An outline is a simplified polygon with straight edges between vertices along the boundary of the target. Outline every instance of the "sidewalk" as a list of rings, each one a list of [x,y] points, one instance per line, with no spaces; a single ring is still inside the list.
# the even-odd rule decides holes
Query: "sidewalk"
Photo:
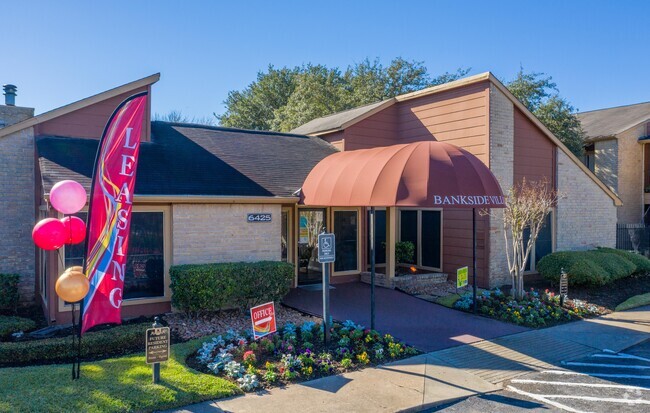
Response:
[[[456,399],[501,390],[500,383],[520,375],[558,365],[560,361],[582,357],[605,349],[620,351],[650,338],[650,306],[624,312],[616,313],[595,319],[576,322],[546,329],[526,332],[433,352],[382,366],[292,385],[284,389],[277,388],[261,394],[252,394],[214,402],[206,402],[186,407],[175,412],[281,412],[294,411],[309,412],[354,411],[391,412],[409,410],[415,411]]]

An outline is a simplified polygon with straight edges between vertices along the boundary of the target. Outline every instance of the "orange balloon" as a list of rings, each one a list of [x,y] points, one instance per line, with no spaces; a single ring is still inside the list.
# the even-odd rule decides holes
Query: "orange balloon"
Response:
[[[57,279],[55,286],[55,291],[60,298],[67,302],[74,303],[82,300],[87,294],[89,290],[89,282],[86,276],[80,271],[74,270],[81,267],[70,267]]]

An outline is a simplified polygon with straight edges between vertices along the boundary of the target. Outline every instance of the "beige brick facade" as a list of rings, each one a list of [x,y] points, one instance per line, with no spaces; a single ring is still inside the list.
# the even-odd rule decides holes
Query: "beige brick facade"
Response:
[[[618,144],[616,139],[610,139],[606,140],[600,141],[594,143],[595,160],[594,165],[594,174],[606,185],[613,191],[618,193],[618,170],[619,166],[618,157]]]
[[[0,199],[0,208],[3,212],[2,219],[0,223],[0,273],[16,273],[21,275],[19,287],[21,302],[29,302],[34,299],[35,285],[35,251],[31,236],[31,232],[35,223],[34,154],[34,141],[33,128],[27,128],[10,135],[0,138],[0,191],[3,195]],[[35,109],[22,107],[0,105],[0,128],[12,125],[33,116]]]
[[[557,185],[558,193],[563,196],[558,202],[556,213],[556,250],[573,250],[588,249],[600,246],[605,247],[615,247],[616,241],[616,231],[617,209],[610,197],[562,151],[557,149]]]
[[[645,136],[645,122],[617,135],[618,149],[618,194],[624,204],[618,210],[618,223],[623,224],[634,224],[643,222],[643,196],[644,192],[643,163],[643,144],[638,142],[638,138]]]
[[[277,204],[177,204],[172,206],[173,264],[205,263],[273,260],[278,262],[281,258],[281,206]],[[247,222],[247,213],[272,213],[272,222],[252,223]]]
[[[489,167],[498,180],[504,192],[512,187],[514,178],[514,108],[512,102],[491,83],[490,93],[489,116],[490,120],[489,157]],[[493,210],[490,217],[489,230],[489,264],[488,269],[489,273],[490,287],[498,286],[509,283],[508,267],[505,251],[505,240],[503,234],[502,210]]]

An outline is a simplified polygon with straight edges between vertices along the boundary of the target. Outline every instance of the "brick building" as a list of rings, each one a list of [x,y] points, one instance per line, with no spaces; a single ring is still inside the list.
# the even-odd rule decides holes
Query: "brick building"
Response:
[[[532,273],[536,262],[549,251],[615,245],[616,206],[622,201],[586,167],[488,72],[312,121],[287,134],[151,121],[149,112],[143,123],[143,140],[137,174],[123,310],[124,317],[170,311],[169,266],[173,264],[270,260],[284,260],[295,264],[295,285],[320,281],[319,267],[314,258],[314,236],[323,225],[337,235],[337,256],[332,279],[333,283],[357,280],[367,268],[367,212],[364,208],[300,207],[297,192],[313,166],[334,152],[429,140],[446,141],[465,148],[489,166],[505,190],[525,178],[529,180],[547,179],[551,186],[566,195],[551,214],[529,265]],[[65,267],[81,262],[83,251],[78,247],[67,247],[59,253],[36,251],[29,235],[36,220],[57,214],[48,204],[49,189],[60,179],[75,179],[89,189],[94,157],[102,130],[113,109],[126,97],[143,90],[150,91],[160,75],[154,75],[36,116],[31,109],[8,105],[0,106],[0,161],[0,172],[4,218],[0,232],[5,240],[0,246],[0,272],[20,272],[22,299],[41,303],[49,323],[67,323],[70,309],[54,295],[53,284]],[[395,276],[394,258],[379,246],[405,239],[417,245],[413,263],[401,263],[425,271],[455,274],[456,268],[471,264],[471,209],[448,211],[429,209],[387,208],[377,212],[377,260],[389,277]],[[481,286],[503,285],[508,280],[499,218],[481,217],[479,222],[477,277]],[[261,222],[248,220],[254,212],[269,217]],[[591,213],[583,213],[587,204]]]

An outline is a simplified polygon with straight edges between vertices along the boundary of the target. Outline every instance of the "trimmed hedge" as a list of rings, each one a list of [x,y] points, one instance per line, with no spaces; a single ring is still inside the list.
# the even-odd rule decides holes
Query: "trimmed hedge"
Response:
[[[281,300],[289,291],[294,275],[294,266],[288,263],[271,261],[248,262],[184,265],[172,266],[170,270],[172,297],[173,306],[189,314],[200,314],[213,311],[218,311],[228,306],[234,306],[244,311],[253,306],[267,302]]]
[[[0,339],[6,339],[10,337],[12,333],[22,331],[26,332],[32,330],[36,328],[36,323],[32,320],[27,318],[11,316],[0,316]]]
[[[606,248],[600,248],[596,250],[584,251],[563,251],[550,254],[541,259],[536,267],[541,274],[548,280],[554,283],[559,282],[561,270],[563,267],[569,276],[569,285],[602,286],[619,279],[627,277],[633,274],[645,273],[650,271],[650,260],[640,255],[625,251]]]
[[[72,361],[76,354],[72,347],[72,340],[70,336],[36,340],[0,343],[0,366],[10,366],[30,364],[62,363]],[[151,323],[139,323],[113,327],[95,332],[89,332],[83,335],[81,354],[84,359],[104,358],[109,356],[120,355],[140,351],[144,348],[146,329],[151,327]]]
[[[4,274],[0,273],[0,310],[15,312],[17,308],[19,300],[18,283],[19,283],[20,275],[16,274]]]

